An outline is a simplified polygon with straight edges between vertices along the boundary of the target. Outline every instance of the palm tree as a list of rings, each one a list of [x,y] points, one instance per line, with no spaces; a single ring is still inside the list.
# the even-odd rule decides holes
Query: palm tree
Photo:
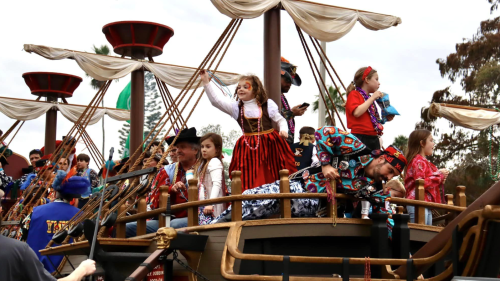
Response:
[[[99,47],[95,47],[97,46],[93,45],[93,50],[96,54],[103,55],[108,55],[110,54],[110,50],[108,46],[106,45],[102,45]],[[91,87],[95,90],[98,90],[104,85],[105,81],[100,81],[93,78],[92,78],[90,82]],[[103,137],[102,150],[102,154],[104,157],[105,147],[105,133],[104,118],[102,118],[102,129]],[[104,99],[102,99],[102,107],[104,107]],[[87,78],[91,76],[86,73]]]
[[[337,90],[333,86],[329,86],[328,91],[332,101],[337,109],[339,113],[345,114],[345,105]],[[331,102],[329,98],[325,97],[328,110],[333,113],[332,117],[335,119],[335,110],[334,110]],[[316,95],[317,99],[313,103],[313,112],[317,112],[319,108],[319,102],[323,102],[322,98],[321,101],[319,95]],[[333,119],[334,123],[332,125],[329,117],[328,112],[325,112],[325,124],[335,126],[335,120],[334,121]],[[345,92],[340,95],[345,96]]]
[[[393,140],[395,141],[391,144],[398,148],[405,153],[406,150],[408,145],[408,138],[404,135],[399,135]]]

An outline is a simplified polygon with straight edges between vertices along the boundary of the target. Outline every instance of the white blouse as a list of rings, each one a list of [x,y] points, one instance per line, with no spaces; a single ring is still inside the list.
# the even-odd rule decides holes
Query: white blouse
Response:
[[[217,158],[212,158],[209,163],[203,179],[203,186],[199,185],[199,200],[218,198],[223,196],[222,184],[223,176],[222,178],[223,169],[223,165],[221,161]],[[223,203],[214,205],[213,213],[215,217],[219,216],[224,210]],[[205,198],[205,190],[206,188],[206,193],[209,198]]]
[[[215,93],[210,83],[204,86],[204,87],[211,104],[215,107],[231,116],[233,119],[238,120],[239,114],[240,116],[239,110],[238,101],[232,101],[221,97]],[[271,119],[279,125],[280,131],[284,131],[288,132],[288,126],[286,121],[280,113],[277,104],[272,100],[268,98],[267,104],[268,114]],[[258,118],[260,115],[260,110],[258,106],[255,98],[248,101],[243,101],[243,105],[245,112],[245,116],[251,118]]]

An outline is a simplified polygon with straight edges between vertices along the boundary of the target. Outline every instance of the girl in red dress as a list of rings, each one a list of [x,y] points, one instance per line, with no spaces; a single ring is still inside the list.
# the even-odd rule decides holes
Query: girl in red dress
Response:
[[[381,149],[380,136],[382,136],[384,128],[382,124],[384,123],[378,111],[374,101],[384,96],[382,92],[378,91],[380,85],[378,72],[370,67],[361,67],[355,74],[353,82],[348,86],[347,91],[348,94],[346,104],[346,110],[347,126],[355,136],[371,150]],[[395,115],[388,115],[386,121],[391,121]]]
[[[267,97],[267,93],[258,77],[253,75],[242,76],[237,86],[235,95],[237,100],[233,101],[226,99],[215,93],[209,82],[209,75],[204,71],[200,71],[200,77],[204,84],[205,90],[212,105],[229,115],[236,120],[242,129],[243,135],[238,140],[235,146],[229,170],[230,174],[234,171],[241,171],[242,191],[273,182],[279,179],[279,170],[288,169],[290,173],[296,172],[294,156],[285,140],[288,136],[288,129],[286,121],[281,115],[277,104]],[[278,123],[279,133],[274,130],[273,122]]]
[[[425,197],[425,202],[444,203],[444,183],[449,173],[447,169],[439,169],[425,157],[432,155],[434,148],[434,141],[431,132],[427,130],[420,129],[412,132],[409,137],[406,155],[408,163],[405,169],[405,187],[407,191],[406,196],[407,199],[415,199],[416,179],[424,179]],[[415,222],[415,206],[407,206],[408,213],[409,213],[411,222]],[[426,224],[428,225],[432,225],[432,212],[426,208],[425,210]]]

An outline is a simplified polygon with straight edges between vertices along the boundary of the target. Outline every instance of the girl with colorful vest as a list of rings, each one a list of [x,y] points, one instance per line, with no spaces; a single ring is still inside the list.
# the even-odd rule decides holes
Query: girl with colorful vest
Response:
[[[201,156],[198,160],[194,168],[194,175],[198,180],[199,200],[218,198],[227,195],[227,191],[223,174],[224,172],[222,160],[222,147],[223,141],[220,135],[213,133],[207,133],[200,139],[201,147]],[[199,225],[209,224],[213,218],[218,216],[223,212],[225,208],[224,204],[218,204],[199,208]]]
[[[290,173],[296,172],[293,154],[285,140],[288,136],[288,127],[285,119],[281,116],[277,104],[268,98],[265,90],[259,78],[254,75],[242,76],[236,89],[236,101],[231,101],[223,98],[216,94],[210,84],[209,76],[205,71],[201,71],[200,76],[207,94],[212,105],[234,118],[242,128],[243,136],[239,138],[235,146],[229,170],[230,174],[234,171],[241,171],[242,191],[279,180],[279,170],[288,169]],[[274,130],[273,122],[278,123],[279,133]]]
[[[425,157],[432,155],[434,148],[434,141],[431,132],[427,130],[420,129],[412,132],[409,137],[406,157],[409,163],[405,170],[405,187],[407,191],[406,196],[407,199],[415,199],[416,185],[416,179],[424,179],[425,199],[426,202],[440,203],[444,203],[444,183],[449,173],[449,172],[446,168],[439,169]],[[427,225],[432,225],[432,213],[430,209],[426,208],[425,211],[425,221]],[[415,206],[407,206],[407,210],[410,217],[411,223],[415,222]]]
[[[379,114],[376,106],[375,101],[385,95],[378,90],[380,85],[378,72],[370,67],[362,67],[355,73],[354,80],[347,88],[346,116],[347,120],[347,126],[355,136],[371,150],[381,149],[380,138],[383,133],[383,120]],[[386,121],[391,121],[395,115],[388,115]]]

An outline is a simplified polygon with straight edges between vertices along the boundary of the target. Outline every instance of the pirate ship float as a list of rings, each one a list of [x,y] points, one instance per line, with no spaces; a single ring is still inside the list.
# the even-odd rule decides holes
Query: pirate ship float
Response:
[[[500,247],[496,238],[500,230],[500,189],[498,182],[467,208],[465,200],[465,187],[458,186],[455,195],[447,195],[448,205],[424,202],[423,182],[419,182],[415,200],[392,198],[392,204],[416,206],[417,224],[408,223],[408,215],[394,214],[393,242],[387,240],[386,215],[373,215],[371,220],[336,218],[336,201],[328,203],[326,217],[310,218],[292,218],[291,201],[300,198],[326,199],[327,194],[291,193],[288,171],[280,171],[280,194],[241,195],[241,172],[232,172],[232,196],[198,201],[197,180],[189,180],[189,202],[170,206],[167,187],[161,187],[160,208],[147,212],[144,190],[148,188],[158,167],[140,170],[139,165],[144,157],[142,135],[144,91],[144,70],[154,72],[167,110],[158,124],[158,132],[168,124],[167,136],[173,129],[186,127],[192,112],[186,113],[187,104],[193,98],[200,83],[198,76],[200,70],[209,69],[226,84],[235,83],[238,75],[218,71],[218,67],[244,18],[264,17],[264,81],[271,98],[278,104],[280,95],[280,17],[282,8],[295,20],[297,31],[324,103],[329,96],[313,55],[314,49],[328,70],[328,76],[337,88],[344,87],[318,40],[332,41],[344,36],[357,21],[372,31],[383,29],[402,23],[398,17],[297,0],[226,1],[212,0],[218,11],[233,18],[197,69],[154,63],[152,58],[160,53],[174,31],[170,27],[148,22],[118,22],[104,26],[103,32],[121,58],[96,55],[35,45],[25,45],[25,50],[50,59],[72,58],[93,78],[106,81],[68,135],[79,138],[112,80],[132,73],[131,137],[131,151],[136,151],[116,175],[108,179],[109,186],[89,201],[74,218],[55,235],[45,250],[40,251],[43,255],[64,254],[66,259],[57,271],[64,273],[72,270],[72,265],[88,256],[95,226],[92,221],[96,216],[95,210],[102,196],[105,200],[97,241],[95,258],[107,280],[143,280],[148,276],[157,280],[229,280],[354,280],[370,275],[378,279],[412,280],[422,273],[430,280],[448,280],[456,276],[497,276],[500,259],[495,253]],[[280,205],[279,218],[242,222],[242,200],[277,199]],[[232,203],[232,222],[198,226],[198,207],[224,202]],[[188,228],[175,230],[169,227],[170,211],[188,209]],[[445,211],[440,219],[445,227],[423,225],[425,207]],[[158,216],[160,228],[156,234],[146,234],[146,220]],[[125,239],[125,223],[137,221],[137,237]],[[61,147],[54,152],[54,158],[67,155],[72,147]],[[166,84],[182,89],[178,97],[172,97]],[[336,194],[336,200],[356,200],[343,194]],[[136,215],[127,215],[127,211],[136,204],[138,211]],[[108,238],[108,231],[113,226],[117,238]],[[141,184],[137,178],[148,174],[147,184]],[[47,183],[33,193],[46,192]],[[126,206],[127,199],[135,199],[134,204]],[[329,115],[339,114],[335,108]],[[409,251],[415,253],[412,258],[408,258]],[[202,91],[197,98],[196,105],[202,95]],[[312,49],[305,37],[310,39]],[[162,160],[168,155],[168,148]]]

